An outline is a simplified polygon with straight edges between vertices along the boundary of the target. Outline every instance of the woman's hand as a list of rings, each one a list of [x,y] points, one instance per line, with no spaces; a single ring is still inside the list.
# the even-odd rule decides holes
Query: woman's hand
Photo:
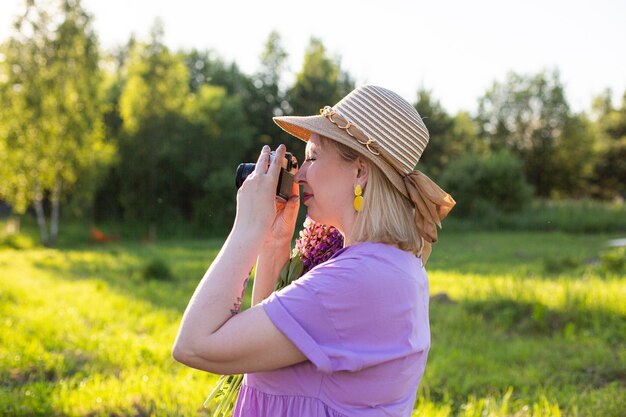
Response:
[[[278,147],[274,158],[269,165],[270,149],[266,144],[263,149],[256,164],[255,170],[248,177],[239,190],[237,196],[237,213],[234,228],[244,232],[254,238],[262,239],[264,244],[281,244],[290,243],[294,232],[299,205],[299,192],[298,185],[294,183],[291,196],[286,203],[276,202],[276,189],[281,168],[281,163],[285,156],[286,149],[284,145]]]

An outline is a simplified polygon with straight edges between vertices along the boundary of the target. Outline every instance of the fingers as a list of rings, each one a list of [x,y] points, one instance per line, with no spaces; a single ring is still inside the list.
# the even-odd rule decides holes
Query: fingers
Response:
[[[264,174],[266,173],[275,176],[277,176],[280,171],[284,157],[285,157],[286,149],[285,145],[282,144],[277,148],[275,156],[270,163],[269,159],[270,157],[270,148],[268,145],[264,145],[257,161],[254,172],[257,174]]]
[[[263,146],[263,147],[256,164],[254,173],[259,174],[265,174],[267,169],[268,161],[269,163],[270,147],[267,145]]]
[[[295,181],[293,183],[291,196],[290,200],[293,199],[297,200],[299,197],[299,192],[300,188],[299,184]]]
[[[287,202],[284,209],[284,215],[288,218],[294,218],[296,217],[300,207],[299,200],[299,196],[297,195],[292,195],[288,201]]]
[[[268,174],[269,174],[277,178],[281,168],[283,160],[285,156],[286,149],[285,145],[282,144],[277,148],[275,156],[272,161],[268,170]]]

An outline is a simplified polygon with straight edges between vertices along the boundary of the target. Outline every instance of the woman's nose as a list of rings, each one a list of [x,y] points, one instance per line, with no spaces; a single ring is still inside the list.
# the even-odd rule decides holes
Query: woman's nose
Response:
[[[306,169],[306,165],[303,164],[299,169],[294,176],[294,181],[297,183],[299,183],[304,180],[304,176]]]

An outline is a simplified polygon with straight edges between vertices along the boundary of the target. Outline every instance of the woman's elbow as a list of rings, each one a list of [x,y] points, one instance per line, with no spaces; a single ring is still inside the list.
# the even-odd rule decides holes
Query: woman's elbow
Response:
[[[186,366],[197,369],[204,370],[210,372],[205,365],[205,361],[191,350],[187,349],[179,344],[175,344],[172,349],[172,356],[174,360]]]
[[[193,345],[195,345],[190,338],[184,337],[179,334],[174,343],[172,347],[172,356],[176,361],[180,363],[188,366],[192,366],[191,364],[198,355],[197,348]]]
[[[192,355],[188,348],[187,350],[183,344],[176,340],[172,348],[172,355],[173,359],[180,363],[185,365],[189,365],[189,361]]]
[[[191,347],[176,341],[172,349],[172,356],[175,361],[192,368],[212,373],[222,373],[219,361],[212,360],[212,358],[207,357],[207,352],[199,353]]]

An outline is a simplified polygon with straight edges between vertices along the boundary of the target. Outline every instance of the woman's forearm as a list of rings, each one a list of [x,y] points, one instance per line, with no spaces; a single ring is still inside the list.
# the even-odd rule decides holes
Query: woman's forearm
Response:
[[[249,274],[262,245],[261,239],[250,234],[233,229],[219,253],[205,274],[193,295],[185,312],[179,329],[174,348],[184,351],[189,350],[204,337],[213,333],[239,311],[244,294]]]
[[[252,305],[256,305],[265,299],[273,292],[281,270],[289,258],[291,249],[291,242],[286,242],[264,247],[257,260],[252,297]]]

